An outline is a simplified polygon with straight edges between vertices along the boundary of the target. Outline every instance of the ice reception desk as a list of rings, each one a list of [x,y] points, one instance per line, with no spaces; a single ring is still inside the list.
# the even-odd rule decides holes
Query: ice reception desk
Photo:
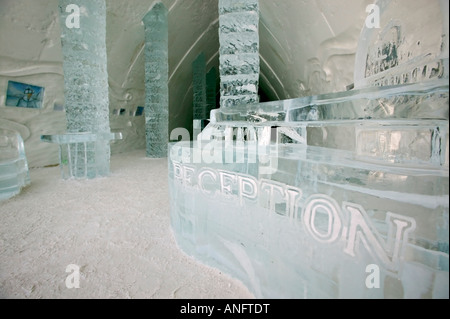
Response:
[[[169,149],[169,176],[171,224],[179,247],[188,254],[239,279],[259,298],[449,298],[449,202],[448,143],[448,80],[427,83],[363,89],[325,95],[214,110],[211,115],[211,122],[194,142],[182,141],[171,143]]]

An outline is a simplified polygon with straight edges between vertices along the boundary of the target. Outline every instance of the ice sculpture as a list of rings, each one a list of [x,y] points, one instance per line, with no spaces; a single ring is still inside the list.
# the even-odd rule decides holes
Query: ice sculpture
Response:
[[[106,159],[102,151],[105,145],[109,145],[112,140],[122,139],[122,133],[97,133],[82,132],[78,133],[69,133],[58,135],[42,135],[41,140],[45,142],[59,144],[59,156],[62,179],[83,179],[87,178],[90,179],[109,175],[109,161],[105,162]]]
[[[365,24],[361,33],[356,54],[355,73],[355,88],[404,84],[422,82],[439,78],[448,78],[449,66],[448,62],[449,52],[449,30],[448,11],[449,2],[445,0],[430,1],[424,0],[416,0],[407,4],[409,10],[405,10],[405,6],[397,1],[385,0],[378,0],[376,4],[379,14],[379,28]],[[422,12],[425,7],[428,13]]]
[[[259,53],[259,36],[258,32],[259,16],[259,5],[258,0],[219,0],[219,30],[220,52],[220,106],[225,107],[258,102],[258,87],[260,66]]]
[[[106,8],[104,0],[59,0],[60,11],[61,39],[63,59],[65,98],[65,107],[66,111],[68,139],[70,139],[73,133],[100,134],[110,134],[109,117],[108,74],[107,69],[106,38]],[[73,160],[70,164],[85,162],[96,162],[97,167],[91,172],[82,172],[79,178],[86,176],[105,176],[109,173],[110,161],[110,146],[109,141],[101,139],[95,143],[95,152],[76,152],[80,157]],[[73,167],[69,170],[76,173],[80,171],[77,167]],[[87,165],[88,170],[92,167]]]
[[[170,144],[169,177],[172,225],[178,245],[187,253],[240,279],[259,298],[449,298],[449,121],[448,31],[424,35],[436,38],[427,44],[425,52],[408,51],[413,37],[406,26],[416,25],[422,27],[420,11],[406,16],[396,1],[381,0],[377,3],[381,9],[384,28],[362,32],[355,65],[355,90],[265,103],[231,105],[211,111],[210,123],[195,142],[179,142]],[[448,29],[448,9],[430,18],[444,17],[440,23]],[[416,0],[411,6],[429,5],[422,0]],[[430,43],[435,44],[436,54],[429,54]],[[448,2],[438,1],[438,6],[448,7]],[[420,73],[420,78],[407,78]]]
[[[170,145],[169,178],[171,205],[171,221],[178,244],[184,251],[211,266],[217,267],[244,282],[257,298],[449,298],[449,147],[448,80],[436,81],[391,87],[377,87],[289,100],[218,109],[212,112],[212,122],[202,133],[203,139],[196,142],[178,142]]]
[[[193,125],[194,137],[198,135],[205,126],[205,121],[207,118],[207,101],[206,72],[206,59],[204,53],[202,53],[194,60],[193,65]]]
[[[163,3],[157,2],[145,16],[143,20],[145,28],[145,88],[146,92],[145,103],[146,146],[146,157],[159,158],[167,157],[168,129],[168,35],[168,22],[167,18],[168,12]]]
[[[22,188],[30,184],[31,181],[29,173],[28,164],[25,152],[23,140],[20,134],[14,131],[0,128],[0,201],[10,198],[20,193]]]

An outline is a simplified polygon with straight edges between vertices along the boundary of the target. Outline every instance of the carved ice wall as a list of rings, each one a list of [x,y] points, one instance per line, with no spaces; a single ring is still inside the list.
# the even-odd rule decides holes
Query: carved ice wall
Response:
[[[423,1],[415,1],[408,4],[408,17],[405,17],[405,7],[398,2],[387,0],[378,0],[377,4],[380,16],[379,28],[365,27],[361,32],[355,59],[355,87],[381,86],[423,82],[443,78],[449,78],[449,33],[448,29],[449,21],[447,13],[449,5],[448,1],[441,0],[434,2],[433,6],[429,6],[429,2]],[[433,12],[428,14],[424,13],[426,8]]]
[[[258,0],[246,0],[242,1],[232,0],[219,0],[219,27],[220,49],[220,107],[228,107],[241,104],[255,103],[259,101],[258,94],[259,72],[260,68],[259,51],[259,35],[258,31],[259,15],[259,5]]]

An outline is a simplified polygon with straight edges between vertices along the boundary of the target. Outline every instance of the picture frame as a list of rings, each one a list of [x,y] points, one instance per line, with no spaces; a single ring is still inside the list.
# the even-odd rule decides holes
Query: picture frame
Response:
[[[38,109],[42,108],[42,106],[45,88],[44,87],[13,81],[8,81],[8,85],[7,90],[5,104],[6,106],[28,108]]]

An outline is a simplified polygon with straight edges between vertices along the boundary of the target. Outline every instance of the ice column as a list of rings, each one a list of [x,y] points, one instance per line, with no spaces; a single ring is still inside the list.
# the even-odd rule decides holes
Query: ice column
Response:
[[[210,116],[210,111],[216,108],[216,70],[213,66],[208,73],[206,75],[206,102],[207,106],[206,117],[208,120]]]
[[[146,92],[145,105],[146,145],[146,151],[147,157],[158,158],[167,157],[167,145],[169,140],[168,133],[168,104],[169,100],[168,79],[168,12],[164,4],[158,1],[145,16],[143,20],[145,28],[145,88]]]
[[[206,99],[207,95],[206,88],[206,59],[203,51],[196,59],[192,64],[193,70],[193,128],[194,140],[201,131],[204,127],[205,120],[207,117],[207,103]]]
[[[259,7],[258,0],[219,0],[219,23],[220,27],[219,31],[220,51],[220,77],[221,81],[220,90],[220,107],[229,107],[234,105],[252,103],[258,102],[258,86],[260,65],[259,54],[259,36],[258,32],[259,16]]]
[[[61,28],[61,39],[63,59],[66,116],[67,120],[67,130],[71,133],[88,132],[101,134],[110,132],[109,119],[108,76],[107,70],[106,35],[106,8],[104,0],[59,0]],[[79,150],[77,144],[74,144],[72,163],[76,164],[81,162],[90,163],[95,162],[95,172],[87,172],[88,176],[109,174],[110,154],[109,140],[96,142],[95,151],[90,152]]]

